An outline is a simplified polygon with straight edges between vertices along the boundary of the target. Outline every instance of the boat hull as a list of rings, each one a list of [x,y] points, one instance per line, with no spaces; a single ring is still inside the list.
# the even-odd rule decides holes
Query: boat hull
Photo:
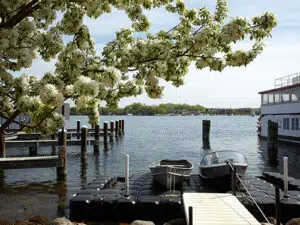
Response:
[[[163,186],[164,188],[169,189],[180,184],[184,181],[184,177],[182,176],[174,175],[170,174],[170,172],[168,169],[160,168],[156,168],[158,169],[153,169],[151,170],[152,176],[155,181]],[[174,171],[173,171],[172,172],[176,172]]]
[[[230,177],[231,175],[231,168],[225,163],[223,164],[219,164],[208,166],[203,166],[199,165],[200,171],[200,176],[205,179],[214,179],[219,178]],[[232,166],[237,169],[236,170],[237,174],[239,177],[243,177],[244,176],[248,165],[246,164],[233,164]]]
[[[164,188],[168,189],[175,188],[175,186],[180,184],[186,179],[189,177],[193,167],[191,163],[189,161],[185,160],[163,160],[152,163],[149,167],[153,178],[157,183],[161,184]]]

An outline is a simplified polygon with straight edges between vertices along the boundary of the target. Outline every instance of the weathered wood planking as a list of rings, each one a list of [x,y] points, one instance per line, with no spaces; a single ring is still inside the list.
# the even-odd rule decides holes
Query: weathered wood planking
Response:
[[[261,225],[255,218],[239,201],[236,197],[230,194],[210,193],[184,193],[183,196],[184,207],[186,215],[187,223],[189,225],[189,216],[188,214],[190,205],[193,209],[193,219],[192,224],[195,225],[252,225]]]
[[[46,146],[59,146],[59,144],[57,140],[10,140],[5,142],[7,148],[8,147],[34,147],[41,146],[39,147]],[[81,140],[73,139],[75,140],[67,140],[67,144],[68,146],[77,145],[81,145]],[[87,140],[88,145],[93,145],[95,142],[95,140]]]
[[[0,158],[0,169],[14,169],[33,168],[38,168],[57,167],[62,167],[63,165],[61,160],[59,160],[58,156],[41,156],[37,157],[18,157],[4,158]]]

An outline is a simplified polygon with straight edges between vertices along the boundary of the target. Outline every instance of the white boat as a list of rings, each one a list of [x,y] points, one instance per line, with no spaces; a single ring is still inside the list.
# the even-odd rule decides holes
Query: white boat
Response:
[[[149,167],[154,180],[159,183],[163,186],[168,189],[172,189],[173,186],[173,188],[184,181],[184,179],[189,177],[193,167],[192,163],[187,160],[160,160],[152,163]]]
[[[236,172],[239,177],[243,177],[245,173],[248,166],[248,163],[246,157],[241,152],[229,150],[225,150],[221,151],[217,151],[208,153],[204,155],[200,163],[199,162],[200,175],[201,177],[206,179],[225,178],[229,177],[231,173],[231,169],[228,164],[229,163],[234,167],[236,168]]]
[[[261,96],[261,109],[260,128],[258,134],[260,136],[264,139],[268,139],[268,120],[278,124],[278,140],[287,142],[295,144],[300,144],[300,138],[299,133],[300,127],[299,123],[300,107],[300,73],[296,73],[291,75],[275,79],[275,84],[273,89],[271,89],[259,92]]]

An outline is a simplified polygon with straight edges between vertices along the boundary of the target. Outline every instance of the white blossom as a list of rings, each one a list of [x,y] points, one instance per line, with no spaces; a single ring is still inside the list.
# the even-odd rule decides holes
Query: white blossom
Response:
[[[60,106],[63,104],[64,100],[64,98],[62,94],[54,85],[50,84],[46,84],[41,90],[40,93],[40,97],[43,103],[46,104],[53,106]]]

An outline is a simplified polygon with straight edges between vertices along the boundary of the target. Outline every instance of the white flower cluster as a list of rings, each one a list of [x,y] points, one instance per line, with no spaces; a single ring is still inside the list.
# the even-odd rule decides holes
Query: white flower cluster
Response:
[[[52,84],[47,84],[43,87],[42,87],[39,94],[41,99],[44,104],[49,105],[53,107],[60,106],[63,104],[64,100],[63,94]]]
[[[34,96],[22,95],[18,100],[17,106],[20,111],[31,114],[33,112],[39,109],[39,108],[42,104],[42,102],[39,96]]]
[[[75,83],[74,82],[73,89],[74,93],[79,94],[77,95],[92,96],[97,96],[98,92],[98,82],[95,81],[88,77],[82,76],[80,76]]]

